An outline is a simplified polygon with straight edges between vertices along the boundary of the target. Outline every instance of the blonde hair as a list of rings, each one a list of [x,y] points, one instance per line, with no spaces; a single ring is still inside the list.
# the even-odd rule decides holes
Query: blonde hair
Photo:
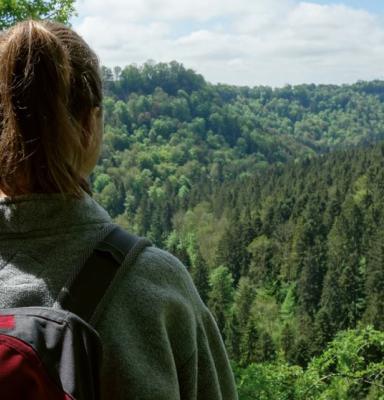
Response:
[[[98,58],[82,38],[67,26],[53,22],[28,20],[17,24],[0,34],[0,189],[9,196],[28,193],[48,193],[53,192],[70,193],[80,198],[84,190],[90,193],[89,185],[81,174],[81,169],[84,163],[85,148],[93,139],[85,127],[91,112],[95,107],[101,107],[102,99],[102,88]]]

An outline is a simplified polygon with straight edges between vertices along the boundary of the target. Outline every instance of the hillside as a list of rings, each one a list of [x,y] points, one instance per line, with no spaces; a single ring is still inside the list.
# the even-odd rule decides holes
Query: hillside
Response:
[[[340,86],[306,85],[276,89],[265,87],[248,88],[209,84],[200,76],[176,63],[126,67],[113,73],[104,68],[106,133],[102,157],[92,177],[95,198],[108,209],[117,222],[136,232],[147,236],[179,257],[189,269],[202,297],[214,314],[243,388],[241,400],[252,399],[254,394],[267,393],[265,398],[305,399],[309,398],[376,399],[382,392],[384,367],[379,362],[384,352],[377,339],[384,330],[384,145],[380,142],[384,137],[384,83],[379,81]],[[367,350],[361,350],[361,363],[356,365],[355,353],[346,356],[342,350],[363,343]],[[346,362],[337,366],[330,363],[338,357]],[[309,396],[307,385],[313,386],[313,397]],[[253,396],[247,397],[248,383]],[[338,378],[326,380],[327,373]]]
[[[250,176],[268,166],[311,157],[338,149],[364,145],[384,139],[384,82],[363,82],[346,86],[312,85],[290,86],[273,90],[267,87],[243,88],[209,84],[199,75],[174,62],[170,64],[146,64],[140,67],[130,66],[122,70],[116,68],[115,80],[110,70],[103,68],[106,97],[104,102],[106,130],[102,157],[93,179],[97,199],[115,216],[122,214],[130,227],[141,233],[145,233],[161,245],[172,228],[171,219],[176,210],[184,209],[206,195],[209,186],[242,177]],[[191,198],[191,190],[200,181],[209,182],[209,185],[200,186],[199,199]],[[158,224],[150,221],[161,221],[161,232],[157,231]]]

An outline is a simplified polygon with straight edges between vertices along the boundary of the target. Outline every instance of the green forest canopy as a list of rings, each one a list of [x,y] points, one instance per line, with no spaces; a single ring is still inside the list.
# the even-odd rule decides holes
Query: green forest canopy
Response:
[[[346,360],[341,372],[327,378],[327,370],[319,366],[336,345],[350,346],[343,341],[357,341],[383,331],[384,299],[383,194],[384,82],[359,82],[353,85],[302,85],[273,89],[266,87],[249,88],[208,84],[201,76],[177,63],[173,62],[103,70],[105,90],[105,140],[101,160],[92,178],[95,196],[121,224],[147,236],[179,257],[189,269],[202,297],[214,314],[236,369],[242,399],[255,398],[298,399],[305,398],[376,399],[383,394],[383,368],[379,361],[375,366],[375,375],[369,373],[369,357],[380,357],[383,350],[375,347],[372,353],[361,354],[361,363],[357,367],[353,357]],[[313,379],[313,396],[300,390],[303,379]],[[276,392],[279,380],[285,388],[280,394]]]

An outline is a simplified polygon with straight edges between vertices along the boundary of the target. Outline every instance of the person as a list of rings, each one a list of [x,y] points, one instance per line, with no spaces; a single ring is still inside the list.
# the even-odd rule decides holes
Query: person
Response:
[[[58,307],[57,295],[69,277],[84,263],[98,242],[112,230],[114,225],[109,215],[92,197],[88,179],[99,157],[102,140],[102,88],[98,58],[82,38],[70,28],[55,22],[26,20],[0,33],[0,308],[33,306]],[[200,298],[185,266],[171,254],[154,246],[146,248],[129,269],[122,265],[119,279],[113,281],[113,289],[96,327],[102,340],[104,352],[101,373],[101,393],[103,399],[172,400],[197,400],[237,399],[234,379],[225,349],[216,324],[211,314]]]

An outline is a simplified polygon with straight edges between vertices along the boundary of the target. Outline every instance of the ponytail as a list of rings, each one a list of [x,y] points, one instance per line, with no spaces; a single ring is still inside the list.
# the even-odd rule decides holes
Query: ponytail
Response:
[[[100,106],[102,99],[100,77],[97,58],[84,41],[73,31],[61,24],[50,22],[39,22],[30,20],[18,24],[0,36],[0,190],[9,195],[37,192],[53,192],[70,193],[78,197],[82,195],[82,190],[91,191],[81,174],[81,169],[84,162],[84,149],[86,134],[84,130],[85,121],[94,107]]]

